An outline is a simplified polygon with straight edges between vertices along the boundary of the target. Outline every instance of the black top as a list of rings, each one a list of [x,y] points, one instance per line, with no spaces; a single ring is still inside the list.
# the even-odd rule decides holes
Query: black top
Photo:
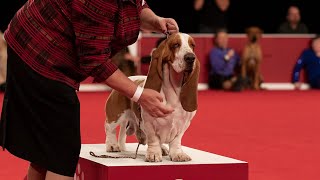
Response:
[[[227,14],[228,10],[224,11],[221,11],[217,5],[214,0],[205,0],[203,7],[200,11],[199,14],[199,23],[206,26],[212,28],[214,31],[214,29],[223,28],[227,28],[227,19],[228,21]]]
[[[304,34],[309,33],[309,31],[307,27],[304,23],[299,23],[296,28],[297,29],[293,29],[290,25],[289,22],[285,22],[281,24],[278,30],[279,33],[296,34]]]

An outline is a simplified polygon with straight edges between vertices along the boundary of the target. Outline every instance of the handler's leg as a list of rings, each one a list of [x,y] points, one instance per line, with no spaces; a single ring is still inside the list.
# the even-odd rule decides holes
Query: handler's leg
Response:
[[[48,171],[47,172],[45,180],[74,180],[74,177],[70,177],[61,175]]]
[[[32,163],[30,163],[28,170],[28,174],[27,176],[28,180],[45,180],[46,175],[47,171],[47,170],[39,166]]]

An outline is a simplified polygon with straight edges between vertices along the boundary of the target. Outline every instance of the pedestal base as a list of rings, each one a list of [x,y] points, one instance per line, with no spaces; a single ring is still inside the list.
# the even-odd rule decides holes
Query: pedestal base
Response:
[[[170,161],[169,157],[163,157],[163,162],[155,163],[145,162],[144,158],[147,146],[140,145],[137,159],[127,159],[97,158],[90,155],[89,152],[91,151],[98,155],[106,154],[114,156],[121,156],[126,155],[134,156],[137,145],[136,143],[127,143],[127,152],[113,153],[107,153],[105,144],[83,144],[81,150],[79,162],[75,176],[75,180],[248,180],[248,163],[246,162],[226,157],[194,149],[183,146],[183,151],[189,155],[192,159],[192,161],[186,162],[174,162]]]

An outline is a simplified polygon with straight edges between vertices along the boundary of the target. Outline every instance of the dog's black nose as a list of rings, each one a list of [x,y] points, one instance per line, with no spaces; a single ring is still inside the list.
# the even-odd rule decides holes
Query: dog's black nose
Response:
[[[254,43],[257,41],[257,36],[255,35],[251,38],[251,42]]]
[[[188,53],[184,56],[184,60],[189,64],[193,63],[195,59],[195,55],[192,53]]]

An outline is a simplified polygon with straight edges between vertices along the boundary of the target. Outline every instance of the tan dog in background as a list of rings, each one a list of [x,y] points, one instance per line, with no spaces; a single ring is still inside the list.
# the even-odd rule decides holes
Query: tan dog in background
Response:
[[[247,89],[253,89],[257,90],[260,89],[260,84],[262,80],[261,71],[260,72],[260,67],[262,60],[262,50],[260,45],[259,42],[262,36],[263,32],[259,27],[257,27],[253,26],[246,29],[246,34],[248,38],[248,42],[245,46],[242,54],[241,63],[241,76],[245,83],[244,84],[244,88]]]

